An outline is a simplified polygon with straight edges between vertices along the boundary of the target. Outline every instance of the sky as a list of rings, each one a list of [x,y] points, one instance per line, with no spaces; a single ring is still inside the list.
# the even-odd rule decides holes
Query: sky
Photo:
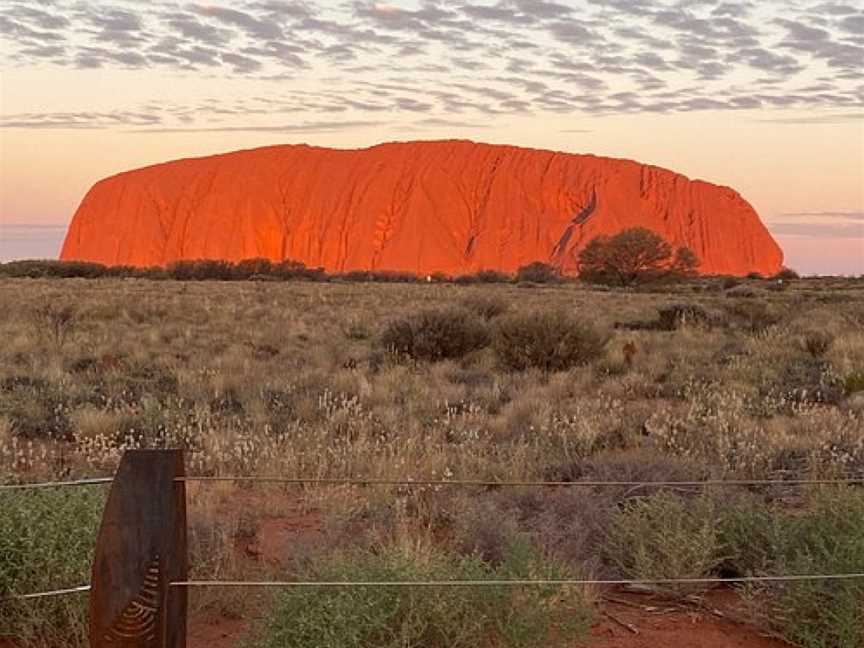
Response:
[[[201,2],[169,1],[1,0],[0,19],[0,260],[57,256],[67,225],[88,188],[102,177],[166,160],[283,143],[355,148],[396,140],[464,139],[634,159],[736,189],[753,204],[786,253],[786,265],[806,274],[864,274],[864,6],[860,0],[394,0],[245,0]]]

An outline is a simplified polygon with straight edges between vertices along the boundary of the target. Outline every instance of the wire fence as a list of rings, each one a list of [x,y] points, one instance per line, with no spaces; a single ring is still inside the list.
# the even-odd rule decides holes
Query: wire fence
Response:
[[[296,478],[229,476],[190,476],[175,478],[174,482],[191,483],[216,483],[220,482],[323,486],[388,486],[411,487],[565,487],[606,488],[629,487],[659,488],[734,487],[832,485],[840,486],[864,485],[864,478],[822,479],[743,479],[721,480],[666,480],[662,481],[642,480],[580,480],[562,481],[500,480],[419,480],[364,478]],[[108,484],[114,481],[111,477],[71,481],[12,484],[0,484],[0,491],[33,490]]]
[[[114,477],[108,477],[104,478],[91,478],[72,481],[62,481],[35,483],[5,484],[0,484],[0,492],[5,491],[39,490],[46,489],[72,487],[86,486],[108,484],[114,481]]]
[[[75,587],[27,594],[13,595],[0,598],[0,602],[5,602],[25,600],[31,600],[53,598],[76,594],[87,593],[91,590],[91,585],[82,585]]]
[[[864,573],[847,573],[843,574],[823,574],[729,577],[635,579],[581,579],[529,580],[517,579],[414,581],[239,581],[197,580],[170,582],[167,587],[196,589],[211,588],[315,589],[374,588],[431,588],[508,587],[637,587],[699,585],[729,585],[742,584],[864,580]],[[33,600],[86,593],[91,590],[90,584],[76,587],[29,594],[15,595],[0,599],[0,601]]]
[[[530,587],[534,586],[545,587],[596,586],[621,587],[645,587],[665,585],[710,585],[787,582],[832,581],[864,579],[864,572],[843,574],[782,575],[773,576],[684,578],[632,579],[587,579],[525,580],[517,579],[418,581],[231,581],[203,580],[172,582],[168,587],[208,588],[215,587],[238,588],[296,588],[301,589],[367,587],[375,588],[384,587],[406,588],[413,587],[439,588],[444,587]]]
[[[498,580],[404,581],[243,581],[191,580],[167,583],[169,588],[262,588],[277,589],[379,588],[554,587],[588,586],[607,587],[640,587],[694,585],[727,585],[757,583],[780,583],[864,580],[864,573],[686,578],[628,579]],[[684,488],[833,485],[840,486],[864,485],[864,478],[828,479],[743,479],[721,480],[675,480],[653,481],[619,480],[538,481],[526,480],[450,480],[355,478],[297,478],[230,476],[189,476],[174,478],[175,483],[216,483],[221,482],[324,486],[466,487],[518,487],[645,488]],[[113,476],[66,481],[13,484],[0,484],[0,491],[20,491],[101,485],[113,483]],[[44,599],[86,593],[91,590],[90,584],[62,589],[3,597],[0,602]]]

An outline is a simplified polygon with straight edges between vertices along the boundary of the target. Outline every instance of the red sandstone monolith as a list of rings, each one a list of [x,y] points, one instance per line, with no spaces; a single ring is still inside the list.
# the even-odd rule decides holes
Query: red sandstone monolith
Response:
[[[488,268],[509,272],[536,260],[555,264],[571,275],[577,272],[577,254],[593,237],[640,225],[655,231],[676,246],[688,246],[699,256],[701,274],[774,274],[782,268],[783,254],[751,206],[733,190],[632,161],[458,141],[384,144],[360,151],[285,145],[170,162],[117,175],[98,182],[87,194],[72,221],[60,257],[65,260],[86,260],[112,265],[163,266],[180,259],[291,259],[330,271],[379,270],[458,275]]]

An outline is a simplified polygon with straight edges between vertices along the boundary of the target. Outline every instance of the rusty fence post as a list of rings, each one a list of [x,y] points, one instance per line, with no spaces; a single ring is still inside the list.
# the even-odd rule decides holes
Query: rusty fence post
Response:
[[[187,581],[187,540],[185,483],[174,478],[185,476],[183,450],[135,450],[125,452],[112,485],[98,537],[92,575],[90,599],[90,648],[186,648],[187,592],[185,588],[169,588],[170,582]]]

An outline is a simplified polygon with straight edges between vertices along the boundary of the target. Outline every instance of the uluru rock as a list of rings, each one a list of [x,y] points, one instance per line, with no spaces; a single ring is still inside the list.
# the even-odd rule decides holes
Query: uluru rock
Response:
[[[751,206],[732,189],[690,179],[670,171],[632,161],[458,141],[384,144],[360,151],[284,145],[170,162],[116,175],[97,183],[87,194],[72,221],[60,256],[64,260],[86,260],[110,265],[163,266],[180,259],[291,259],[331,271],[384,270],[457,275],[489,268],[509,272],[534,261],[550,262],[575,275],[579,251],[594,237],[639,225],[653,230],[674,244],[690,247],[701,259],[701,274],[772,274],[781,269],[783,254]]]

